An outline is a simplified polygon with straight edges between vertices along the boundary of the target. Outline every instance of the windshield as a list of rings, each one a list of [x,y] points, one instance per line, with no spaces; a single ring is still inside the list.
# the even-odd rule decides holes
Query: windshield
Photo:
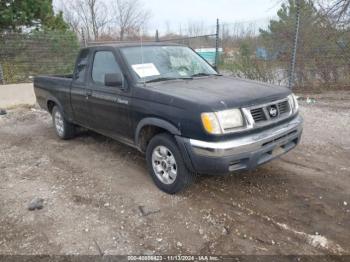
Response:
[[[138,79],[148,82],[156,80],[162,81],[172,79],[182,79],[210,75],[215,75],[218,73],[196,53],[188,47],[178,46],[143,46],[142,48],[138,46],[136,47],[126,47],[121,49],[121,51],[132,70]]]

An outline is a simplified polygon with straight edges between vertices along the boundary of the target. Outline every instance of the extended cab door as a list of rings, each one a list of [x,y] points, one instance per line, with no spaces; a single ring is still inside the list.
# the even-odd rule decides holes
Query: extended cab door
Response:
[[[86,81],[89,66],[89,62],[90,50],[88,49],[82,49],[79,54],[76,63],[76,67],[75,69],[71,86],[71,104],[73,111],[74,121],[79,124],[85,127],[90,127],[91,123],[92,116],[92,112],[88,105],[88,96],[91,91],[87,86]]]
[[[92,53],[92,67],[89,76],[89,88],[91,88],[92,92],[89,102],[94,117],[92,123],[92,128],[101,133],[108,135],[112,137],[121,139],[125,138],[130,139],[132,136],[129,113],[129,106],[131,103],[131,98],[129,95],[130,90],[122,86],[117,87],[107,86],[105,84],[105,75],[119,73],[123,75],[121,68],[116,58],[113,48],[109,49],[97,49]]]

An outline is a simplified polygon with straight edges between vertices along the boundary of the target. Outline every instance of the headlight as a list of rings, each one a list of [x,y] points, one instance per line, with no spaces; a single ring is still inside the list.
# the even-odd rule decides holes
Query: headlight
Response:
[[[228,109],[230,110],[226,110],[212,113],[202,113],[201,116],[202,121],[204,129],[209,133],[212,134],[221,134],[225,133],[225,131],[240,127],[242,127],[244,124],[243,118],[240,110],[238,109]]]
[[[297,99],[297,98],[292,92],[292,94],[288,96],[289,103],[291,106],[292,112],[294,113],[298,112],[299,107]]]
[[[222,133],[221,128],[219,122],[215,113],[202,113],[201,116],[203,126],[206,131],[211,134],[220,134]]]

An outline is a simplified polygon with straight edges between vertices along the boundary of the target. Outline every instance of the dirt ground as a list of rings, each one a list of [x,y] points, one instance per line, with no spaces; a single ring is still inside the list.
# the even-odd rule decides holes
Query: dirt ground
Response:
[[[173,196],[163,193],[156,188],[147,172],[144,157],[135,150],[92,132],[83,131],[75,139],[67,141],[59,140],[54,133],[50,116],[45,112],[36,108],[22,107],[9,110],[7,115],[0,117],[0,254],[202,254],[350,254],[350,92],[315,94],[316,104],[301,101],[301,114],[306,118],[302,142],[294,151],[249,173],[238,173],[225,177],[202,176],[196,184],[183,193]],[[28,211],[28,203],[36,196],[45,199],[43,210]]]

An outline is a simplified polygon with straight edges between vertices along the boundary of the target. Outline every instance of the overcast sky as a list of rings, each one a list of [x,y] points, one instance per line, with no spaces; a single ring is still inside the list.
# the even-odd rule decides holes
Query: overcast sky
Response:
[[[154,31],[159,28],[161,34],[166,32],[168,25],[173,32],[179,30],[180,23],[185,28],[190,21],[195,22],[203,22],[206,26],[215,25],[217,17],[224,23],[246,22],[254,21],[258,26],[262,26],[267,23],[268,19],[276,16],[276,13],[280,6],[281,0],[141,0],[146,8],[150,10],[152,14],[152,17],[149,23],[148,28],[149,31]],[[71,1],[73,0],[54,0],[54,6],[57,8],[60,2]],[[116,0],[102,0],[107,4]]]
[[[275,17],[280,5],[278,0],[144,0],[145,6],[152,11],[152,19],[149,25],[150,29],[157,28],[167,28],[163,25],[167,22],[175,29],[177,29],[180,23],[187,24],[189,20],[198,21],[203,21],[207,24],[215,24],[216,18],[218,18],[222,21],[227,23],[257,20],[258,23],[262,22],[268,18]]]

